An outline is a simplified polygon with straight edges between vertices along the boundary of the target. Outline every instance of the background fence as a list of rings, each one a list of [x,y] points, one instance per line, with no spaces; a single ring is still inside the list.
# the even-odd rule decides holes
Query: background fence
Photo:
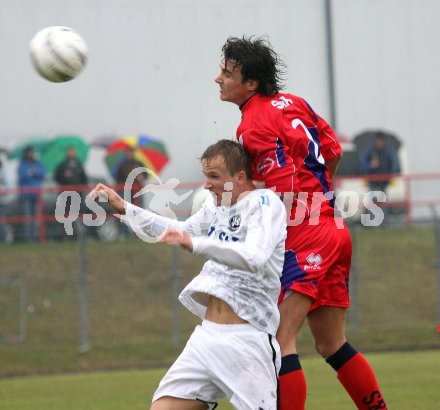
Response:
[[[6,375],[104,368],[155,366],[169,363],[176,357],[198,320],[177,302],[177,295],[186,283],[199,272],[204,260],[175,248],[157,244],[147,244],[135,237],[121,237],[111,242],[102,241],[94,233],[93,228],[81,226],[74,237],[62,236],[58,239],[32,243],[18,243],[1,247],[0,298],[0,376]],[[350,286],[352,306],[349,312],[347,332],[352,343],[363,350],[376,350],[440,348],[440,334],[437,329],[440,319],[440,226],[434,209],[430,210],[432,217],[429,221],[405,223],[405,217],[401,222],[366,228],[359,224],[350,225],[354,245],[353,266]],[[313,344],[309,331],[305,327],[300,342],[300,353],[314,354]]]

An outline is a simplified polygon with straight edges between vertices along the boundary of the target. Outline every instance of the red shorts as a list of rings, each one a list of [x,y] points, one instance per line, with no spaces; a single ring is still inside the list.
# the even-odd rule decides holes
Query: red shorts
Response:
[[[350,235],[346,225],[339,219],[337,224],[333,217],[320,216],[319,225],[311,225],[309,218],[296,226],[288,226],[287,234],[285,260],[281,280],[281,291],[279,303],[284,299],[289,291],[296,291],[310,296],[313,300],[310,310],[323,306],[349,307],[349,273],[351,264],[352,246]]]

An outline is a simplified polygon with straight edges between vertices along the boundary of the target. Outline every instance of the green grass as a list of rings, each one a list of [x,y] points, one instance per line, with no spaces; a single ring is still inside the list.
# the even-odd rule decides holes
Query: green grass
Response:
[[[165,370],[154,370],[113,371],[97,373],[31,377],[0,380],[0,409],[23,410],[77,410],[81,409],[94,410],[135,410],[148,409],[152,395]],[[403,352],[368,354],[367,358],[374,367],[389,408],[401,410],[431,410],[438,409],[440,398],[438,387],[440,383],[440,351],[409,352]],[[307,409],[344,410],[352,410],[354,406],[348,396],[338,382],[332,369],[316,356],[302,359],[303,366],[308,382],[308,390]],[[224,399],[218,409],[233,409]]]
[[[116,369],[134,369],[169,365],[177,356],[198,320],[183,307],[178,306],[180,341],[176,346],[173,337],[173,304],[177,300],[173,295],[171,276],[173,258],[171,248],[161,245],[150,245],[136,239],[112,243],[105,243],[91,240],[86,243],[86,269],[88,277],[87,294],[89,317],[89,337],[92,349],[84,354],[79,354],[79,310],[78,297],[79,247],[75,241],[42,244],[24,244],[1,247],[0,279],[20,279],[26,288],[26,340],[20,343],[2,341],[1,336],[17,333],[19,318],[17,289],[0,285],[0,377]],[[364,352],[391,350],[440,348],[440,336],[436,331],[438,323],[438,290],[436,280],[434,235],[430,227],[411,227],[410,228],[362,229],[353,234],[356,252],[352,281],[353,308],[349,313],[347,336],[351,343]],[[178,292],[199,270],[204,260],[178,250],[179,277],[176,286]],[[299,341],[299,351],[304,356],[314,354],[313,341],[306,325]]]
[[[26,312],[27,338],[23,343],[0,343],[0,376],[57,372],[62,371],[164,365],[174,360],[181,346],[176,349],[172,339],[172,303],[173,297],[170,285],[171,259],[171,248],[160,245],[148,245],[135,239],[121,242],[109,243],[89,241],[86,246],[87,260],[86,270],[89,278],[87,289],[89,320],[89,338],[93,349],[88,353],[79,355],[78,254],[78,244],[74,242],[58,243],[48,243],[44,245],[20,245],[2,248],[2,268],[1,277],[14,279],[19,278],[26,284],[26,304],[35,308]],[[0,289],[0,332],[7,330],[12,333],[18,329],[18,310],[17,295],[5,287]],[[179,288],[200,270],[203,260],[178,251],[180,273]],[[198,320],[185,309],[179,305],[181,344],[185,341]]]

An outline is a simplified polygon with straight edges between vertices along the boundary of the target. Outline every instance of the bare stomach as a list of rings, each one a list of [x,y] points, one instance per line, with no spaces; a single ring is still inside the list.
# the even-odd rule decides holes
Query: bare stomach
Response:
[[[248,322],[238,316],[228,304],[222,300],[214,296],[210,296],[207,307],[207,311],[205,317],[206,320],[216,323],[221,324],[244,324]]]

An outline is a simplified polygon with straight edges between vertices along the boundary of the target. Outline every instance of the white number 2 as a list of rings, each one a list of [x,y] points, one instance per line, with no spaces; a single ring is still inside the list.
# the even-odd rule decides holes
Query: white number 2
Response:
[[[314,146],[314,151],[315,157],[319,163],[324,164],[325,164],[325,161],[323,157],[319,151],[319,147],[315,140],[313,138],[309,131],[302,121],[299,119],[294,119],[292,122],[292,127],[296,130],[299,124],[302,127],[308,138],[313,144]]]

